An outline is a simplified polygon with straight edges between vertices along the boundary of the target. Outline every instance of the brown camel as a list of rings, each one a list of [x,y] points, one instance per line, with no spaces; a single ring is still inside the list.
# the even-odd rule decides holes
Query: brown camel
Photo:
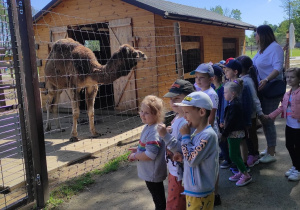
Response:
[[[93,52],[88,48],[70,38],[62,39],[55,42],[45,64],[46,89],[48,90],[48,96],[46,104],[47,112],[46,132],[51,130],[51,125],[49,121],[49,114],[51,106],[56,121],[57,129],[62,130],[57,115],[57,107],[59,96],[63,90],[68,90],[71,99],[73,119],[73,124],[70,141],[78,141],[77,122],[80,112],[79,106],[80,92],[85,87],[85,96],[87,107],[87,111],[89,119],[90,131],[93,137],[100,135],[95,131],[94,120],[94,105],[95,99],[98,89],[98,84],[109,84],[122,76],[128,75],[132,68],[136,66],[138,61],[146,60],[147,56],[142,52],[126,44],[122,45],[112,56],[108,61],[106,65],[99,64]]]

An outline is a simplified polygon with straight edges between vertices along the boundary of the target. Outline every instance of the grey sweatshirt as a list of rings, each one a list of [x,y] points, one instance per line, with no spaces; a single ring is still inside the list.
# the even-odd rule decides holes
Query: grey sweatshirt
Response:
[[[160,140],[157,130],[157,124],[152,125],[146,125],[142,131],[137,151],[137,153],[145,152],[146,155],[153,160],[143,161],[138,161],[137,164],[138,175],[140,179],[150,182],[162,182],[167,176],[167,170],[165,158],[165,145],[164,141]]]
[[[184,175],[183,179],[184,185],[184,194],[194,197],[205,197],[215,191],[214,190],[216,179],[219,172],[218,153],[218,145],[217,141],[218,139],[217,135],[211,126],[209,125],[202,131],[194,136],[192,135],[183,135],[181,143],[184,160]]]

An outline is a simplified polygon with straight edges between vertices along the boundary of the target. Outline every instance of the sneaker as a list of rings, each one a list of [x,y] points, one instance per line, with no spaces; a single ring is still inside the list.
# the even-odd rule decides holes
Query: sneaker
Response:
[[[266,155],[267,153],[267,149],[263,150],[260,154],[262,156]]]
[[[258,160],[260,161],[258,162],[264,163],[268,163],[276,161],[275,155],[273,156],[269,155],[271,154],[267,154]]]
[[[227,162],[229,161],[224,160],[220,165],[220,168],[225,169],[230,167],[231,163]]]
[[[293,165],[285,174],[286,177],[288,177],[292,174],[295,169],[295,168]]]
[[[219,194],[217,194],[215,195],[214,206],[218,206],[221,205],[221,199]]]
[[[239,181],[239,180],[243,174],[240,172],[238,173],[237,173],[229,178],[229,180],[234,182]]]
[[[243,174],[242,175],[238,181],[236,182],[236,186],[242,186],[246,185],[252,181],[252,178],[249,174],[248,176]]]
[[[239,173],[239,172],[238,168],[230,168],[232,173],[235,174]],[[249,167],[246,165],[245,165],[248,173],[251,171]]]
[[[249,167],[253,167],[255,165],[259,163],[259,161],[258,157],[251,155],[248,156],[247,164]]]
[[[299,181],[300,179],[300,172],[299,171],[295,169],[292,173],[288,178],[288,180],[293,181]]]

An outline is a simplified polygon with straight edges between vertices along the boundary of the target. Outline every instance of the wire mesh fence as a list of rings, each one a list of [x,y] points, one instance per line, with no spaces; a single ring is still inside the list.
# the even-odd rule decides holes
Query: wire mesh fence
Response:
[[[16,70],[13,65],[13,53],[11,36],[12,26],[12,22],[9,16],[9,2],[4,0],[0,0],[0,21],[1,19],[0,28],[1,32],[0,33],[0,178],[0,208],[3,209],[9,208],[14,203],[21,202],[28,197],[28,186],[27,177],[25,162],[27,162],[24,157],[24,142],[22,139],[22,133],[21,124],[25,122],[20,122],[20,115],[22,115],[19,110],[21,101],[19,100],[21,96],[17,92],[17,87],[20,83],[18,72]]]
[[[96,22],[92,19],[86,19],[57,13],[49,11],[41,11],[48,12],[46,16],[35,19],[34,27],[39,76],[43,111],[48,172],[52,185],[100,167],[113,158],[125,153],[129,148],[138,143],[138,139],[143,126],[138,114],[138,105],[144,97],[151,94],[161,96],[165,94],[177,77],[174,31],[173,25],[157,27],[133,27],[131,18],[101,22]],[[128,43],[131,47],[123,45]]]
[[[48,10],[35,15],[31,24],[27,22],[29,30],[33,30],[34,43],[30,42],[30,32],[26,35],[22,34],[24,22],[20,22],[15,34],[10,34],[12,21],[8,21],[6,13],[1,14],[1,63],[6,63],[7,67],[1,67],[0,102],[1,106],[0,133],[0,166],[2,186],[1,191],[1,208],[8,208],[13,202],[30,197],[26,202],[33,201],[33,191],[36,201],[38,196],[47,197],[44,189],[39,189],[42,180],[46,183],[44,188],[48,188],[46,179],[49,179],[50,189],[59,183],[101,167],[110,160],[127,152],[129,148],[137,144],[143,126],[138,114],[138,108],[144,97],[151,94],[161,97],[167,92],[171,85],[181,75],[184,68],[185,78],[192,80],[187,74],[193,70],[204,60],[203,36],[192,32],[193,26],[183,28],[183,36],[179,32],[179,26],[173,25],[173,21],[163,21],[154,15],[147,21],[139,22],[139,18],[129,18],[128,16],[118,19],[105,16],[105,11],[101,11],[96,18],[84,18],[77,13],[73,16]],[[236,53],[236,38],[224,39],[219,44],[227,47],[223,53]],[[15,16],[23,15],[23,3],[30,1],[21,0],[17,8],[14,0]],[[39,89],[37,96],[35,80],[32,89],[28,75],[32,76],[32,80],[38,79]],[[25,65],[34,72],[17,71],[17,67]],[[36,109],[30,112],[31,100],[38,104]],[[1,1],[3,11],[9,11],[7,3]],[[170,110],[169,101],[165,101],[166,111]],[[34,119],[39,119],[40,114],[42,119],[36,126]],[[26,61],[35,58],[32,66]],[[29,39],[29,46],[24,45],[25,39]],[[26,57],[27,53],[33,52],[34,56]],[[46,173],[42,174],[43,167],[47,169]],[[43,200],[37,206],[43,206]],[[38,160],[45,157],[45,162]],[[28,92],[36,92],[29,96]],[[15,37],[18,41],[10,40]],[[29,10],[25,8],[25,14]]]

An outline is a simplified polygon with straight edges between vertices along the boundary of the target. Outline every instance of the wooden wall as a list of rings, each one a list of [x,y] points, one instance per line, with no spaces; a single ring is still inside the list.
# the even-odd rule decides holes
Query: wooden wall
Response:
[[[203,62],[208,62],[212,61],[214,63],[221,61],[223,58],[223,38],[237,38],[239,45],[239,54],[241,54],[244,41],[245,37],[245,31],[242,29],[236,29],[210,25],[200,24],[185,22],[180,22],[180,31],[182,36],[199,36],[203,37],[203,51],[204,55],[203,58]],[[159,96],[161,97],[167,92],[171,85],[177,78],[176,68],[175,61],[175,40],[168,35],[173,35],[174,33],[173,29],[169,30],[161,30],[161,28],[169,27],[173,27],[174,20],[169,20],[165,19],[161,16],[155,15],[156,39],[156,45],[162,47],[157,47],[158,84],[158,88]],[[185,74],[185,78],[189,78],[192,77],[188,74]],[[164,101],[168,104],[167,100]]]
[[[40,44],[40,48],[37,51],[37,57],[43,60],[43,66],[39,67],[40,82],[44,81],[44,68],[49,51],[48,45],[50,41],[50,29],[54,27],[73,25],[78,25],[107,22],[111,20],[126,18],[132,18],[133,36],[138,38],[137,47],[146,53],[148,60],[139,64],[137,68],[136,75],[137,98],[139,103],[146,95],[153,94],[161,97],[167,92],[171,85],[177,79],[175,56],[175,51],[174,30],[173,26],[174,20],[167,20],[162,17],[118,0],[91,0],[87,1],[81,0],[64,0],[34,25],[36,43]],[[237,38],[239,43],[239,52],[241,52],[245,36],[244,29],[237,29],[208,25],[184,22],[179,22],[181,35],[194,36],[201,36],[203,39],[203,62],[219,62],[223,56],[223,38]],[[45,97],[43,94],[42,99],[44,105]],[[187,73],[184,78],[191,77]]]
[[[132,17],[133,36],[138,37],[137,48],[143,51],[148,56],[148,60],[138,64],[136,74],[136,81],[139,103],[146,95],[153,94],[158,95],[157,83],[156,58],[155,44],[154,15],[149,12],[126,3],[119,0],[91,0],[87,1],[83,0],[65,0],[57,6],[49,13],[36,23],[34,23],[35,39],[40,46],[39,50],[37,50],[37,57],[43,60],[43,66],[39,67],[40,82],[44,82],[44,68],[46,61],[46,59],[49,53],[48,45],[50,41],[50,28],[71,25],[78,25],[107,22],[113,20]],[[43,106],[45,103],[45,96],[42,95]]]

